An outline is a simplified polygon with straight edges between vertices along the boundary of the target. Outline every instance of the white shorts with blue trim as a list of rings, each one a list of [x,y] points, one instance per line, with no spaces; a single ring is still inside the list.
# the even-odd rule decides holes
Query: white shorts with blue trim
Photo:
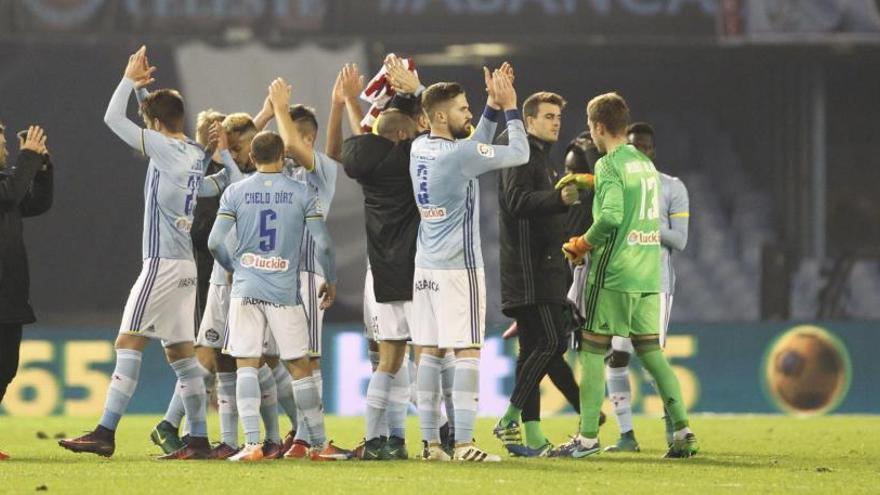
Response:
[[[412,341],[415,345],[426,346],[434,346],[447,349],[481,348],[485,335],[486,298],[484,269],[465,269],[437,270],[416,267],[414,276]]]
[[[206,300],[206,306],[202,318],[196,342],[196,346],[218,349],[222,349],[226,339],[229,308],[229,302],[231,286],[227,285],[220,285],[211,283],[209,287]]]
[[[142,270],[128,296],[119,330],[120,334],[137,335],[161,341],[163,346],[194,341],[197,318],[196,309],[196,297],[197,275],[196,266],[193,260],[154,258],[143,259]]]
[[[238,298],[232,297],[230,301],[228,332],[223,352],[235,358],[258,358],[264,355],[273,355],[287,361],[298,359],[308,355],[309,349],[308,327],[302,305],[289,306],[275,304],[250,298]]]
[[[376,342],[387,341],[409,341],[411,336],[411,328],[413,320],[412,301],[397,301],[385,303],[380,303],[375,300],[374,281],[371,270],[368,266],[366,273],[364,291],[364,305],[363,309],[365,332],[367,338]]]
[[[317,358],[321,356],[322,344],[322,337],[324,310],[320,308],[321,299],[318,295],[321,287],[325,280],[322,276],[311,272],[300,271],[300,294],[304,309],[308,320],[309,336],[309,356]]]

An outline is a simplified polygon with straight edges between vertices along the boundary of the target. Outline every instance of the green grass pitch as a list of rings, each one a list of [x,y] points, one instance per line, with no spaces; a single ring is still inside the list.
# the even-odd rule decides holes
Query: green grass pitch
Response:
[[[115,494],[143,493],[158,494],[292,493],[407,494],[425,495],[483,493],[545,493],[550,494],[595,493],[623,494],[628,493],[796,493],[851,494],[880,492],[880,416],[846,416],[806,419],[765,416],[694,417],[691,423],[702,444],[699,456],[685,460],[661,460],[665,447],[660,419],[636,418],[636,429],[643,451],[638,454],[603,454],[585,459],[507,459],[496,465],[435,464],[420,461],[315,463],[307,461],[273,461],[247,465],[220,461],[156,462],[157,451],[147,437],[158,416],[132,416],[124,418],[118,434],[116,455],[110,460],[86,454],[74,454],[61,449],[52,438],[57,432],[73,436],[95,425],[94,419],[58,417],[44,418],[0,418],[0,448],[14,456],[10,461],[0,462],[0,494],[36,493]],[[328,433],[341,446],[353,447],[363,433],[363,418],[328,418]],[[544,421],[545,433],[558,444],[577,426],[575,417],[558,417]],[[502,452],[499,442],[491,436],[492,419],[481,419],[477,427],[480,444],[494,452]],[[410,455],[415,455],[420,444],[416,418],[409,418]],[[615,441],[618,428],[611,423],[602,430],[603,446]],[[38,439],[38,431],[47,434],[50,439]],[[209,424],[216,428],[216,417],[210,417]]]

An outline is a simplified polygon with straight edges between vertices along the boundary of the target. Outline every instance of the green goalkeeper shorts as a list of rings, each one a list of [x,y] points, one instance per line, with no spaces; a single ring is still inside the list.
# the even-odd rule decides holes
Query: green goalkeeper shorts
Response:
[[[659,293],[630,293],[601,288],[588,284],[585,288],[585,306],[586,320],[585,329],[596,334],[625,337],[632,335],[644,335],[659,334],[662,328],[661,315],[661,298]]]

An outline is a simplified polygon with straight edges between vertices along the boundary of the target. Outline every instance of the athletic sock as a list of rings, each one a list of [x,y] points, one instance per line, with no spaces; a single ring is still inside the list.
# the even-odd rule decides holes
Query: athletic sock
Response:
[[[678,379],[658,345],[641,350],[635,349],[643,365],[648,371],[656,382],[665,407],[672,419],[675,431],[679,431],[689,426],[688,419],[681,393]]]
[[[295,439],[303,442],[310,443],[312,434],[309,429],[309,425],[301,414],[297,414],[297,425]],[[322,399],[322,394],[323,384],[321,370],[312,371],[311,377],[315,380],[315,385],[319,395],[319,399]]]
[[[622,367],[606,367],[607,386],[609,398],[613,405],[621,434],[626,433],[633,430],[632,413],[631,401],[632,397],[629,378],[628,367],[624,366]]]
[[[170,363],[177,375],[179,393],[183,402],[190,436],[197,438],[207,438],[206,416],[207,412],[207,399],[205,387],[205,375],[208,371],[201,366],[195,357],[190,357]]]
[[[371,440],[375,438],[383,436],[387,437],[389,433],[387,414],[393,376],[386,372],[381,372],[377,371],[372,375],[367,389],[365,418],[366,422],[366,440]]]
[[[117,349],[115,367],[108,390],[103,414],[99,424],[109,430],[115,431],[122,416],[125,412],[129,402],[137,386],[142,357],[142,353],[136,350],[122,349]]]
[[[418,412],[418,386],[417,367],[414,361],[407,358],[406,361],[407,373],[408,371],[410,382],[410,402],[416,409]]]
[[[446,418],[450,428],[450,436],[454,436],[454,431],[455,409],[452,398],[455,376],[455,363],[456,359],[453,352],[447,352],[442,361],[441,368],[441,383],[444,407]]]
[[[389,435],[404,439],[406,438],[406,420],[409,406],[410,392],[410,379],[408,370],[404,369],[400,369],[394,376],[392,381],[387,412]]]
[[[321,399],[317,386],[315,378],[312,376],[293,381],[292,387],[296,403],[299,409],[299,415],[310,434],[309,442],[313,447],[317,447],[321,446],[325,443],[326,439]]]
[[[505,427],[510,425],[515,422],[518,423],[521,421],[522,409],[518,408],[511,404],[509,404],[505,413],[500,421],[501,425]]]
[[[276,383],[277,397],[279,403],[290,421],[292,430],[297,430],[297,418],[296,405],[293,394],[292,385],[292,379],[288,370],[283,362],[279,362],[273,369],[273,376]]]
[[[420,427],[423,441],[440,442],[439,431],[440,424],[439,420],[440,398],[441,394],[440,387],[441,358],[423,353],[420,360],[417,377],[418,395],[418,407]]]
[[[312,377],[314,380],[315,386],[318,393],[319,399],[323,400],[323,378],[322,373],[320,369],[319,369],[312,372]]]
[[[179,428],[181,422],[185,414],[184,405],[179,393],[180,382],[176,381],[173,394],[163,419],[176,428]]]
[[[479,358],[457,358],[455,365],[455,374],[452,397],[455,408],[455,416],[453,421],[455,429],[456,443],[470,442],[473,438],[474,427],[478,410],[479,386]]]
[[[252,367],[242,367],[237,369],[236,396],[239,417],[240,415],[245,437],[245,442],[249,444],[259,444],[260,434],[260,393],[259,374],[257,369]]]
[[[684,440],[686,436],[692,432],[689,427],[685,427],[678,430],[673,433],[673,440]]]
[[[536,449],[542,447],[547,443],[547,439],[542,430],[540,421],[526,421],[524,424],[525,437],[526,445],[530,448]]]
[[[281,443],[278,418],[278,409],[277,388],[271,368],[268,365],[264,364],[258,371],[258,376],[261,394],[260,413],[266,432],[266,440],[279,444]]]
[[[238,447],[238,415],[236,395],[236,383],[237,377],[235,372],[217,372],[217,378],[218,384],[217,388],[218,402],[218,410],[220,422],[220,428],[221,442],[233,447]]]
[[[599,424],[599,413],[605,395],[604,362],[604,350],[598,349],[584,345],[586,349],[579,352],[578,356],[581,366],[580,396],[581,412],[581,421],[580,432],[583,437],[594,439],[598,437]]]

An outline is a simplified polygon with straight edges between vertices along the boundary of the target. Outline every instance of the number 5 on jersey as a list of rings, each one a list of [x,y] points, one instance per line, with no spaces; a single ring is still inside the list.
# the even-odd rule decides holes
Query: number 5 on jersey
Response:
[[[275,250],[276,240],[276,229],[274,226],[274,222],[277,218],[277,214],[273,209],[260,210],[260,237],[261,235],[260,249],[264,252],[269,252]]]

